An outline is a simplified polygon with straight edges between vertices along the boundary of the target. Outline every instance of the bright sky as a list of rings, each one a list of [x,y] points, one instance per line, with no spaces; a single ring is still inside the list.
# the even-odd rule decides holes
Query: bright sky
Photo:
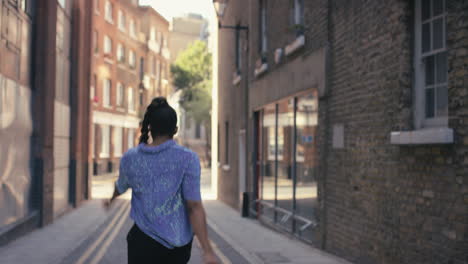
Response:
[[[167,19],[171,21],[173,16],[174,17],[180,16],[189,13],[195,13],[200,14],[209,20],[211,17],[211,12],[213,12],[213,7],[212,0],[140,0],[140,5],[150,5]]]

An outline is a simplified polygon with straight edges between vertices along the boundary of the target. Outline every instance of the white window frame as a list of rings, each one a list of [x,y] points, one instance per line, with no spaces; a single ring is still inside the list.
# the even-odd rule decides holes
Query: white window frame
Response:
[[[116,54],[117,52],[117,61],[120,62],[125,62],[125,48],[122,43],[118,43],[117,46],[117,50]]]
[[[116,157],[121,157],[123,152],[123,128],[121,127],[113,127],[113,143],[114,147],[113,156]]]
[[[135,39],[136,37],[136,26],[135,21],[132,17],[129,22],[129,33],[131,37]]]
[[[150,40],[152,41],[156,41],[156,33],[157,31],[155,27],[153,25],[150,30]]]
[[[112,24],[114,23],[113,14],[113,4],[108,0],[107,0],[105,6],[105,20],[110,23]]]
[[[101,125],[101,145],[99,157],[102,158],[109,158],[110,156],[110,139],[111,141],[110,134],[110,126],[108,125]]]
[[[435,127],[448,127],[448,116],[442,116],[431,118],[426,118],[425,85],[425,67],[424,58],[428,56],[434,55],[442,52],[446,52],[446,41],[442,44],[445,46],[441,49],[435,50],[423,54],[422,49],[422,6],[421,0],[415,0],[415,22],[414,62],[415,76],[414,81],[415,101],[414,116],[415,128],[419,129]],[[446,28],[447,10],[441,15],[430,19],[436,19],[444,16],[444,36],[446,36]],[[433,35],[431,34],[431,46],[432,48]],[[444,84],[448,86],[448,81]],[[431,27],[431,33],[432,33],[432,25]]]
[[[106,78],[106,79],[103,80],[103,106],[106,107],[111,107],[111,98],[112,82],[111,80]]]
[[[95,14],[98,14],[96,15],[100,14],[100,0],[94,0],[94,10]]]
[[[136,66],[136,54],[134,50],[130,50],[129,53],[129,65],[133,68],[137,67]]]
[[[127,138],[127,148],[129,149],[134,147],[135,145],[135,141],[134,143],[135,137],[135,130],[131,128],[128,129]]]
[[[134,113],[136,111],[135,106],[135,92],[133,88],[131,87],[129,87],[128,90],[128,111]]]
[[[294,0],[294,24],[297,25],[303,25],[304,23],[304,0]]]
[[[112,38],[111,38],[107,35],[105,35],[104,38],[104,53],[107,54],[112,54],[113,43]]]
[[[126,32],[126,17],[125,13],[121,10],[119,10],[118,13],[118,26],[120,31],[125,32]]]
[[[93,44],[93,53],[97,54],[98,52],[99,54],[99,44],[98,46],[99,40],[99,32],[97,30],[93,30],[93,40],[92,38]]]
[[[122,107],[124,103],[124,85],[122,83],[118,82],[116,86],[116,105]]]

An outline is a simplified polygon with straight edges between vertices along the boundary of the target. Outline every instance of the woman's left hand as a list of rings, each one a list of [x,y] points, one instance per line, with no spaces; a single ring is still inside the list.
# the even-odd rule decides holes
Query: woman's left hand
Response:
[[[112,199],[107,199],[103,200],[103,206],[106,211],[110,211],[109,210],[112,204]]]

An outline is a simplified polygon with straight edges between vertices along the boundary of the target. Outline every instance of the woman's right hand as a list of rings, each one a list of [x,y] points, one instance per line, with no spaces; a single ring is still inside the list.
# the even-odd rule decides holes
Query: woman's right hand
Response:
[[[212,252],[208,252],[203,254],[203,258],[204,264],[218,264],[218,261],[216,255]]]

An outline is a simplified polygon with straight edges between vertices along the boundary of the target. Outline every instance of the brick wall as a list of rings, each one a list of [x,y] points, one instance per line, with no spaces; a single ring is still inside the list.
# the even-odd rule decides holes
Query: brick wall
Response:
[[[345,149],[329,149],[323,176],[326,180],[326,248],[332,252],[359,263],[467,263],[467,176],[465,128],[466,115],[467,69],[467,17],[468,3],[464,1],[448,1],[449,103],[450,125],[455,131],[455,143],[450,145],[395,146],[390,144],[390,132],[413,129],[412,110],[412,94],[413,6],[411,1],[334,1],[331,11],[331,47],[332,53],[329,94],[322,106],[327,105],[328,117],[328,127],[322,127],[328,134],[328,141],[324,141],[324,148],[330,148],[333,124],[343,124],[345,128]]]

